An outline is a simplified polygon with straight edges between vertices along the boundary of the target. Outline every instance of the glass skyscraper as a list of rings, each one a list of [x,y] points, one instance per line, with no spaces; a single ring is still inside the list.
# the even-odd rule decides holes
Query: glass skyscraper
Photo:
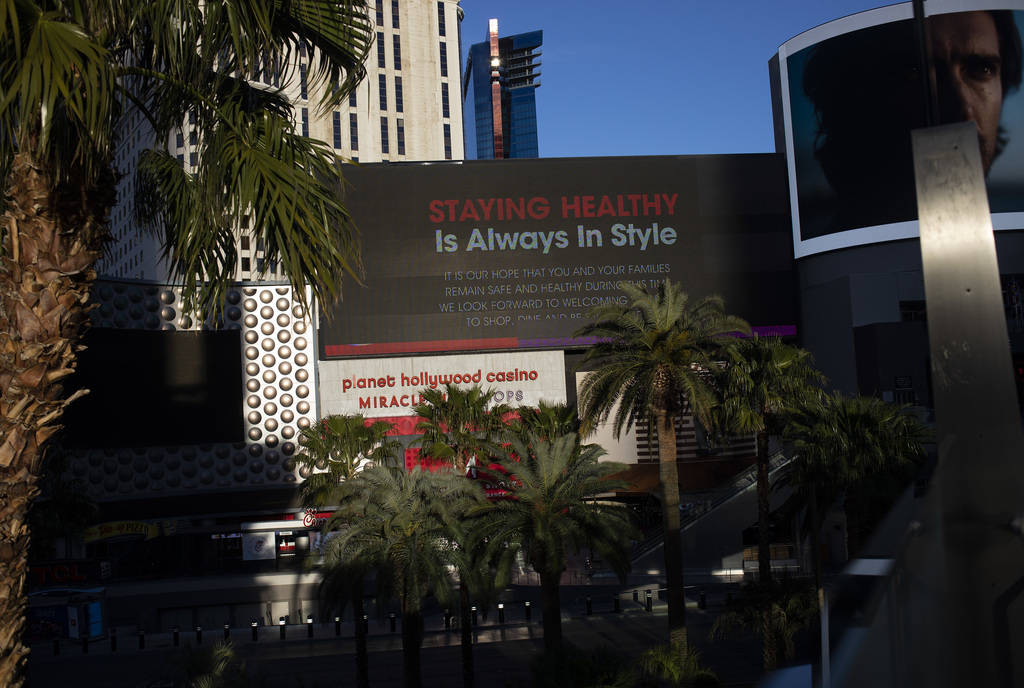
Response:
[[[466,159],[529,158],[539,157],[538,149],[535,89],[540,85],[540,58],[543,32],[539,30],[505,37],[499,37],[497,18],[489,21],[488,41],[470,46],[463,83]]]

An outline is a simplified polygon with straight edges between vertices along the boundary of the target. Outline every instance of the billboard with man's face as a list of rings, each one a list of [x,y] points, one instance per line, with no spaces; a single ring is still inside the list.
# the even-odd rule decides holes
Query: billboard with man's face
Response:
[[[780,90],[790,187],[795,253],[797,257],[854,245],[917,237],[917,218],[910,131],[926,125],[925,80],[935,83],[937,125],[972,120],[976,125],[995,229],[1024,228],[1024,96],[1019,95],[1022,70],[1021,37],[1024,13],[1004,1],[998,9],[977,1],[931,0],[925,4],[930,63],[922,68],[910,3],[886,7],[834,21],[797,36],[779,48]]]
[[[669,278],[695,299],[717,293],[725,299],[726,310],[768,333],[793,334],[796,321],[795,292],[784,169],[780,155],[724,155],[712,156],[473,161],[461,163],[365,165],[346,169],[346,203],[364,238],[365,287],[347,283],[343,300],[320,320],[319,340],[321,359],[466,351],[563,348],[587,344],[574,336],[596,306],[627,302],[619,287],[624,280],[648,289]]]

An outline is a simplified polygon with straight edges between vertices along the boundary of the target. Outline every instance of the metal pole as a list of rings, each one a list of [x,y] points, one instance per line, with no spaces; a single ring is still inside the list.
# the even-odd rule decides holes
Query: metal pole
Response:
[[[821,643],[821,688],[831,688],[830,664],[829,625],[829,611],[828,607],[827,594],[823,588],[819,588],[820,625]]]

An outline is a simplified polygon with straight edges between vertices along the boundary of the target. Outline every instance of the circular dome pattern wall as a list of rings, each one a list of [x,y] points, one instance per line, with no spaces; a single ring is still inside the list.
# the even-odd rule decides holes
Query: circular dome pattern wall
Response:
[[[316,420],[314,325],[288,285],[239,285],[228,292],[223,314],[204,323],[181,311],[181,291],[178,287],[126,282],[98,281],[92,292],[97,306],[90,314],[95,327],[176,331],[180,330],[225,329],[241,331],[243,382],[244,443],[216,444],[85,450],[70,455],[70,471],[85,484],[93,499],[139,498],[143,493],[164,495],[236,488],[278,487],[302,481],[294,459],[300,431]]]

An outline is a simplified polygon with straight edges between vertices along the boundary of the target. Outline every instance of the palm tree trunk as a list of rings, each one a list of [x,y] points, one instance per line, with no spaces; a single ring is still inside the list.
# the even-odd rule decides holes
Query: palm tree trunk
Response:
[[[777,668],[778,660],[778,640],[777,635],[773,628],[771,606],[771,600],[766,596],[764,603],[764,607],[761,611],[761,625],[763,669],[766,672],[773,671]]]
[[[561,571],[551,572],[546,569],[539,571],[541,587],[542,618],[545,654],[549,657],[560,657],[562,649],[561,607],[560,600],[560,585]]]
[[[687,641],[685,601],[683,574],[683,559],[680,526],[678,469],[676,457],[676,442],[673,418],[663,409],[657,409],[655,415],[659,448],[659,460],[664,532],[664,547],[668,602],[669,639],[672,644],[686,645]]]
[[[98,239],[105,235],[105,216],[114,199],[112,177],[105,177],[102,186],[73,195],[53,190],[52,177],[25,152],[15,155],[5,186],[6,207],[2,218],[3,230],[0,252],[0,524],[0,660],[0,686],[22,687],[24,661],[28,651],[22,644],[25,607],[25,577],[30,536],[26,520],[28,506],[36,494],[46,441],[57,431],[64,408],[71,400],[65,398],[62,381],[75,370],[75,345],[87,317],[86,301],[95,275],[92,266],[100,255]]]
[[[402,618],[403,670],[403,688],[422,688],[421,656],[422,632],[423,619],[419,611],[404,611]]]
[[[362,620],[365,613],[363,601],[363,588],[361,577],[355,584],[352,594],[353,611],[355,623],[356,669],[356,684],[358,688],[369,688],[368,667],[367,633]]]
[[[768,446],[768,433],[763,431],[757,433],[756,438],[757,481],[756,485],[758,506],[758,557],[759,579],[762,584],[767,585],[772,582],[770,547],[770,490]]]
[[[460,582],[460,624],[463,682],[464,688],[473,688],[474,683],[473,644],[471,622],[470,597],[468,588],[464,582]]]

